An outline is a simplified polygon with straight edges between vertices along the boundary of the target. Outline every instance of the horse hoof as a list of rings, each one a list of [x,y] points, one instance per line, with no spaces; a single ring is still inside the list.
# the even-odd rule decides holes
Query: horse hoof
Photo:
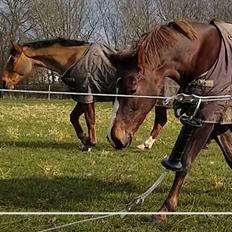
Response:
[[[92,147],[90,146],[83,146],[82,151],[92,152],[90,151],[92,151]]]
[[[140,149],[140,150],[151,149],[151,146],[150,146],[146,144],[141,144],[136,147]]]

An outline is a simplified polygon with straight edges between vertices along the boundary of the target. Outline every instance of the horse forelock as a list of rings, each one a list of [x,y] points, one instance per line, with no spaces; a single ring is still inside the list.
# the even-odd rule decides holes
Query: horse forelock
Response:
[[[164,25],[157,27],[153,30],[147,33],[139,40],[137,44],[138,62],[138,66],[143,69],[147,67],[147,66],[152,67],[156,67],[160,65],[161,61],[161,50],[164,48],[168,48],[174,46],[178,40],[177,37],[178,33],[182,34],[186,37],[191,40],[193,40],[197,38],[197,33],[194,29],[191,24],[185,21],[179,21],[175,22],[172,22],[166,25]]]

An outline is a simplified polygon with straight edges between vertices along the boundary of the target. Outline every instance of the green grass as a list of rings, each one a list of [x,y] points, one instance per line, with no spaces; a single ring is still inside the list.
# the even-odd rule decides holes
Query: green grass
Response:
[[[98,144],[92,153],[80,152],[81,146],[69,121],[69,114],[76,103],[66,100],[14,100],[0,99],[0,212],[18,211],[23,212],[58,211],[62,212],[79,211],[116,211],[124,209],[125,205],[142,192],[157,179],[162,170],[160,160],[171,151],[180,127],[179,123],[170,112],[168,123],[152,149],[148,151],[140,151],[135,147],[148,136],[153,122],[153,111],[149,116],[136,135],[130,148],[122,151],[114,150],[107,141],[106,134],[111,115],[111,104],[97,104],[96,110],[97,114],[97,130]],[[211,143],[209,150],[201,152],[182,190],[177,211],[231,211],[232,174],[225,162],[222,154],[215,143]],[[115,217],[68,227],[57,231],[71,232],[76,231],[231,231],[231,216],[171,216],[166,224],[154,226],[148,224],[150,216],[129,216],[124,219]],[[89,216],[0,216],[0,232],[26,232],[37,231],[51,227],[51,219],[58,225],[86,218]],[[138,210],[150,212],[158,210],[166,197],[173,181],[174,174],[170,174],[167,179],[145,202]]]

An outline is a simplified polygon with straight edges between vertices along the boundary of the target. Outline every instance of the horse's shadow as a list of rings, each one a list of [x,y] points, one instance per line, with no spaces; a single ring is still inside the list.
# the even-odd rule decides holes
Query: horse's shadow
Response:
[[[61,141],[63,142],[53,141],[14,141],[8,140],[10,141],[0,141],[0,148],[3,147],[10,147],[27,148],[31,148],[36,149],[34,148],[43,149],[57,149],[74,150],[78,150],[81,152],[82,147],[83,149],[83,145],[78,140],[73,142],[67,142]],[[108,144],[110,143],[104,142],[106,143],[101,143],[101,146],[96,145],[93,149],[95,151],[100,151],[107,148],[108,149],[115,150]]]
[[[78,142],[66,142],[40,141],[0,141],[0,147],[4,147],[5,146],[10,147],[15,146],[13,147],[26,148],[46,148],[63,149],[76,149],[80,147],[82,145]]]
[[[108,211],[112,210],[109,206],[105,204],[107,198],[111,202],[115,202],[115,195],[123,196],[127,198],[129,194],[140,192],[136,185],[130,182],[115,180],[117,181],[102,180],[99,178],[92,176],[87,176],[83,172],[83,177],[77,176],[56,176],[52,177],[40,176],[35,176],[7,179],[0,180],[0,211],[49,211],[92,211],[92,204],[101,206],[97,211]],[[74,150],[78,148],[78,144],[74,142],[63,142],[61,143],[49,141],[0,141],[0,147],[8,147],[14,146],[18,148],[35,148],[42,149],[40,148],[69,149],[73,149]],[[119,202],[123,204],[127,203],[125,199],[120,199]]]
[[[27,178],[17,178],[5,180],[1,180],[0,189],[0,211],[11,211],[15,209],[18,211],[59,211],[92,211],[92,206],[94,205],[99,207],[98,211],[111,211],[110,205],[106,204],[107,199],[111,198],[115,205],[115,194],[120,193],[119,195],[124,194],[124,197],[130,195],[127,193],[138,192],[136,185],[128,182],[120,182],[112,183],[94,178],[64,177],[47,178],[43,177],[29,177]],[[123,205],[128,202],[123,202],[122,198],[118,203],[118,204],[122,203]]]

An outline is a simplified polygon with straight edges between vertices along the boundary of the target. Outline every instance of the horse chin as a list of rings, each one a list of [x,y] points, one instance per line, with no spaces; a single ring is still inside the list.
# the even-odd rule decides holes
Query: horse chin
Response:
[[[118,150],[120,150],[125,149],[129,147],[131,143],[129,142],[124,144],[120,142],[118,142],[114,144],[113,147]]]
[[[123,148],[127,148],[131,145],[132,141],[132,137],[131,134],[128,134],[127,137],[127,141],[125,143]]]

